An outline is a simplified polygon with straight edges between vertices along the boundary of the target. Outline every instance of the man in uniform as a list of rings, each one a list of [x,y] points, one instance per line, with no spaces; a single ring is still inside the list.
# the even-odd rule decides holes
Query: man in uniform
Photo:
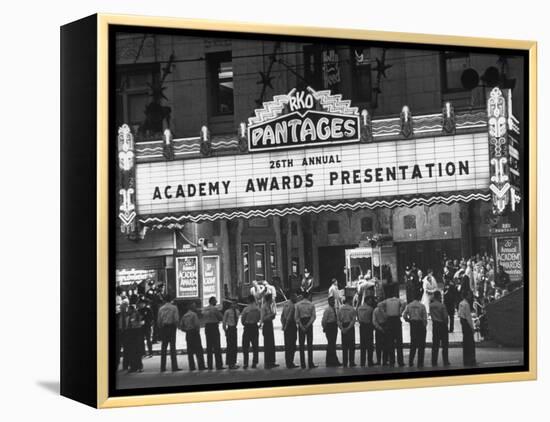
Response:
[[[373,358],[373,351],[374,347],[373,340],[373,334],[374,330],[373,321],[374,301],[372,297],[368,297],[366,302],[359,306],[357,310],[359,325],[360,323],[360,361],[361,367],[365,367],[367,360],[367,351],[368,353],[368,366],[370,367],[374,365]]]
[[[392,367],[395,363],[395,353],[397,353],[397,362],[399,366],[404,367],[402,339],[402,330],[401,315],[405,307],[405,303],[397,297],[398,293],[396,291],[393,296],[381,302],[383,311],[387,317],[387,323],[386,338],[388,342],[389,364]]]
[[[284,334],[285,352],[285,364],[288,369],[293,369],[298,366],[294,363],[294,357],[296,349],[297,331],[295,316],[295,305],[297,301],[297,297],[296,293],[292,293],[289,300],[284,304],[281,316],[281,323]]]
[[[305,343],[307,339],[308,363],[309,369],[317,368],[313,361],[313,323],[316,318],[316,313],[315,306],[310,302],[311,294],[306,294],[301,301],[296,304],[295,315],[298,328],[300,356],[301,368],[306,369],[305,352]]]
[[[411,339],[410,344],[409,365],[411,368],[414,364],[414,360],[417,350],[418,352],[418,368],[422,368],[424,365],[424,357],[426,338],[427,312],[425,307],[419,300],[419,295],[418,292],[415,299],[407,305],[403,313],[403,317],[405,321],[410,323],[410,333]]]
[[[276,307],[273,306],[273,296],[268,292],[264,297],[264,302],[261,309],[262,332],[264,340],[264,369],[271,369],[280,366],[276,363],[275,342],[274,338],[273,321],[276,316]]]
[[[441,291],[436,291],[430,304],[430,314],[432,321],[432,366],[437,366],[439,349],[441,345],[442,351],[443,362],[445,366],[450,365],[448,355],[448,327],[447,322],[449,318],[446,306],[441,303]],[[453,317],[454,315],[454,306],[453,308]]]
[[[244,328],[242,338],[243,364],[244,369],[248,369],[249,357],[249,348],[252,344],[253,356],[252,368],[256,368],[258,361],[258,339],[259,335],[258,324],[260,322],[261,314],[260,310],[256,302],[256,298],[252,294],[248,296],[248,305],[243,310],[241,317],[241,322]]]
[[[335,307],[335,300],[333,296],[328,297],[328,308],[325,309],[322,319],[322,327],[327,339],[326,364],[327,367],[331,367],[342,366],[338,359],[336,351],[336,345],[338,330],[338,324],[337,311]]]
[[[356,310],[351,304],[352,298],[347,297],[343,306],[338,310],[338,324],[341,331],[343,358],[343,366],[347,367],[349,362],[349,367],[355,367],[355,323],[357,316]]]
[[[389,363],[389,350],[387,330],[387,317],[383,310],[383,305],[381,301],[373,310],[372,319],[372,323],[374,327],[375,331],[376,352],[377,360],[376,365],[382,365],[387,366]]]
[[[233,300],[230,307],[225,312],[223,316],[222,326],[226,336],[226,341],[227,345],[226,350],[226,365],[228,365],[229,369],[237,369],[239,365],[236,365],[237,359],[237,326],[239,318],[239,312],[237,306],[237,301]]]
[[[164,298],[165,303],[160,308],[158,312],[157,323],[159,329],[161,341],[161,372],[165,372],[166,368],[166,359],[168,344],[170,347],[170,353],[172,370],[173,372],[180,371],[177,364],[176,347],[176,336],[177,326],[179,322],[179,315],[177,307],[172,303],[172,299],[168,294]]]
[[[304,276],[301,283],[301,287],[302,295],[303,297],[307,297],[311,292],[313,287],[313,278],[308,269],[306,267],[304,270]]]
[[[209,305],[203,309],[203,318],[205,326],[206,343],[207,363],[209,371],[213,369],[213,354],[215,358],[216,369],[220,370],[224,369],[221,352],[220,341],[219,323],[224,319],[220,311],[217,307],[217,299],[213,296],[209,298]]]
[[[200,334],[200,323],[196,311],[196,304],[192,301],[186,313],[182,316],[180,323],[180,329],[185,332],[186,336],[187,350],[189,366],[190,371],[194,371],[196,369],[195,362],[196,357],[198,368],[200,370],[205,370],[204,355]]]

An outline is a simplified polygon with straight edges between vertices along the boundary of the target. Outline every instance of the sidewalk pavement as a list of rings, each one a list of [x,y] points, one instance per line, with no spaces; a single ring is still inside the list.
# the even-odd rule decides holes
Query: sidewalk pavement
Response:
[[[316,308],[316,319],[313,325],[313,338],[315,350],[325,350],[327,341],[321,326],[321,321],[324,311],[328,306],[326,291],[321,293],[314,293],[312,301]],[[277,316],[273,322],[276,351],[284,350],[284,334],[280,320],[280,317],[284,302],[277,304]],[[455,315],[454,333],[449,333],[449,347],[455,347],[461,345],[462,341],[462,333],[459,318]],[[176,342],[176,347],[179,353],[185,353],[186,349],[185,333],[177,329]],[[403,343],[406,347],[410,342],[410,329],[408,323],[403,322]],[[427,333],[426,340],[427,346],[431,347],[432,337],[432,323],[429,319],[427,327]],[[226,349],[226,338],[220,323],[220,338],[222,350]],[[243,328],[239,322],[237,330],[239,349],[240,350]],[[153,344],[153,354],[159,354],[161,346],[160,343]],[[206,347],[206,338],[203,328],[200,332],[203,347]],[[359,323],[355,325],[356,336],[356,341],[359,342]],[[260,329],[259,342],[260,350],[262,350],[263,344],[263,337]],[[337,342],[340,348],[341,341],[339,332]],[[404,291],[400,293],[404,300]],[[479,339],[476,334],[476,340],[479,344]]]
[[[220,370],[189,371],[187,357],[178,356],[178,365],[181,372],[170,372],[170,358],[166,359],[168,372],[160,373],[160,356],[143,359],[144,373],[127,373],[123,370],[117,371],[116,384],[118,389],[210,384],[218,384],[216,388],[224,389],[223,384],[233,384],[237,382],[246,382],[273,381],[294,379],[305,380],[309,378],[315,378],[317,383],[319,379],[329,377],[352,376],[363,375],[367,381],[369,376],[373,379],[380,379],[380,374],[431,373],[436,376],[438,371],[445,370],[445,375],[449,375],[448,371],[452,371],[468,369],[462,363],[462,350],[457,348],[449,349],[450,366],[443,366],[439,357],[439,366],[431,367],[431,350],[427,348],[425,354],[424,368],[411,367],[407,365],[403,367],[390,367],[376,366],[363,368],[359,366],[359,351],[356,349],[355,360],[357,366],[353,368],[333,367],[325,367],[325,352],[319,351],[314,351],[314,361],[319,367],[314,369],[287,369],[284,365],[284,353],[280,352],[276,353],[276,361],[280,366],[273,369],[265,369],[263,365],[264,359],[263,352],[259,357],[259,366],[255,369],[242,369],[242,353],[238,354],[237,361],[241,368],[233,370],[226,369]],[[524,351],[520,348],[483,347],[476,350],[477,368],[506,367],[522,365],[524,360]],[[404,361],[408,364],[409,349],[404,349]],[[295,364],[300,364],[298,351],[294,359]],[[337,356],[342,359],[340,351]]]

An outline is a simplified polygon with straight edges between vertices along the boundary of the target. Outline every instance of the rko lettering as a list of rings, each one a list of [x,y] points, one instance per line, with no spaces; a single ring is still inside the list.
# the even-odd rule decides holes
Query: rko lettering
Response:
[[[249,118],[248,131],[249,151],[253,152],[270,150],[342,143],[358,142],[360,138],[360,125],[358,108],[350,106],[350,100],[342,100],[341,95],[331,95],[329,91],[316,91],[308,87],[306,91],[298,91],[294,88],[289,94],[275,96],[272,101],[264,103],[262,109],[256,109],[254,117]]]

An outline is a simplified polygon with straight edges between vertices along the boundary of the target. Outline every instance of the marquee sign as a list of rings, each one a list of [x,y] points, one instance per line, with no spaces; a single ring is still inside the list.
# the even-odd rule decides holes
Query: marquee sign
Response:
[[[350,100],[342,100],[342,95],[332,95],[329,90],[316,91],[309,87],[305,91],[291,90],[288,94],[275,96],[273,101],[263,103],[263,108],[255,110],[255,115],[249,119],[247,131],[250,152],[258,152],[283,149],[357,142],[360,140],[360,119],[357,107],[350,107]]]
[[[140,214],[160,223],[176,219],[195,221],[206,219],[263,216],[271,214],[283,215],[289,213],[314,212],[365,207],[388,206],[408,206],[438,202],[465,201],[475,199],[489,200],[489,172],[488,141],[486,133],[379,142],[331,145],[318,148],[277,150],[252,154],[223,155],[198,159],[140,163],[136,168],[136,204]]]

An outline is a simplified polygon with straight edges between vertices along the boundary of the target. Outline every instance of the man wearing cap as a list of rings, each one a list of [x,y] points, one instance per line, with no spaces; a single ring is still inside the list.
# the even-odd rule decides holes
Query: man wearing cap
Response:
[[[217,299],[213,296],[209,298],[209,305],[203,309],[203,318],[205,326],[206,343],[207,363],[209,371],[213,369],[213,356],[214,354],[216,369],[220,370],[224,369],[221,352],[220,341],[219,323],[223,320],[223,316],[217,306]]]
[[[430,304],[430,314],[432,321],[432,366],[437,366],[439,350],[441,346],[442,352],[443,362],[445,366],[450,366],[448,354],[448,323],[449,315],[447,311],[447,307],[441,303],[441,291],[436,291]]]
[[[196,357],[198,368],[200,370],[205,370],[204,355],[200,334],[200,323],[196,311],[196,304],[192,301],[186,313],[182,316],[180,323],[180,329],[185,332],[186,336],[187,350],[189,366],[190,371],[194,371],[196,369],[195,362]]]
[[[410,334],[411,338],[410,342],[409,365],[411,367],[413,366],[416,353],[418,350],[418,368],[422,368],[424,365],[424,358],[426,338],[427,312],[424,304],[419,301],[420,297],[419,293],[417,291],[417,295],[413,301],[406,305],[403,315],[404,320],[410,324]]]
[[[239,365],[236,365],[237,359],[237,327],[239,316],[237,301],[233,300],[230,307],[225,312],[223,316],[222,326],[226,336],[226,341],[227,345],[226,350],[226,365],[228,365],[229,369],[237,369]]]
[[[305,295],[301,301],[296,304],[295,315],[298,328],[300,356],[301,368],[306,369],[305,352],[305,343],[307,339],[308,363],[309,369],[317,368],[313,361],[313,323],[316,318],[316,312],[315,307],[311,301],[311,293]]]
[[[285,363],[287,368],[291,369],[298,367],[294,362],[294,357],[296,349],[297,331],[297,327],[295,317],[295,305],[297,301],[297,295],[293,292],[290,297],[290,299],[284,304],[281,316],[281,325],[284,333],[285,353]]]
[[[176,347],[176,336],[177,326],[179,322],[179,315],[177,307],[172,303],[172,299],[168,294],[164,298],[165,303],[160,308],[158,312],[157,324],[159,328],[161,343],[161,372],[165,372],[166,368],[166,358],[168,345],[170,348],[170,354],[172,370],[173,372],[180,371],[177,364]]]
[[[355,323],[357,316],[356,310],[351,304],[353,298],[347,297],[344,304],[341,307],[338,312],[338,324],[341,331],[343,358],[343,366],[347,367],[349,362],[349,367],[354,367],[356,366],[354,358],[355,356]]]
[[[387,317],[387,323],[386,338],[388,342],[389,363],[392,367],[395,363],[395,352],[397,352],[397,362],[399,366],[404,366],[402,339],[402,328],[401,315],[405,308],[405,303],[397,297],[398,292],[394,292],[393,296],[381,302],[381,308]]]
[[[365,367],[367,360],[367,352],[368,354],[368,365],[369,367],[374,365],[373,358],[373,348],[374,350],[373,335],[374,329],[373,322],[374,300],[372,297],[367,297],[366,302],[359,306],[357,310],[359,325],[360,323],[360,361],[361,367]]]
[[[305,298],[307,296],[311,293],[313,286],[313,278],[308,269],[306,267],[304,270],[304,276],[301,283],[301,288],[302,294]]]
[[[258,324],[260,322],[261,312],[256,302],[256,298],[252,294],[248,296],[248,305],[243,310],[241,317],[241,322],[244,328],[242,338],[243,364],[244,369],[248,369],[249,357],[249,347],[252,346],[253,356],[252,368],[256,368],[258,361],[258,357],[259,353],[258,348],[258,339],[259,335]]]
[[[335,301],[333,295],[328,298],[328,306],[325,310],[322,319],[322,327],[327,339],[326,366],[329,367],[342,366],[338,359],[336,351],[336,345],[338,330],[338,324],[337,311],[335,307]]]

